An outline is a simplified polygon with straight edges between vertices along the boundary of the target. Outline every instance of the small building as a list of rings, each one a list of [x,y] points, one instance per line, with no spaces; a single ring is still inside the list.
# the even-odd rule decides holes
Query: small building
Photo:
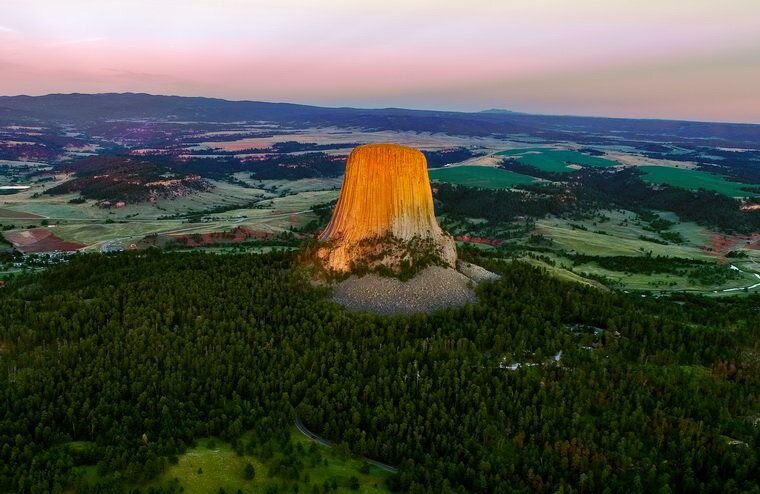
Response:
[[[123,246],[107,243],[103,245],[102,245],[100,249],[101,253],[108,253],[121,252],[125,250]]]

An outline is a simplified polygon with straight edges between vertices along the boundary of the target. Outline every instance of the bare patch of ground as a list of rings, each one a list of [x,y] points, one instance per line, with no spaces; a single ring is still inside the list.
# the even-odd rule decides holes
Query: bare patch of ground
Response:
[[[760,250],[760,233],[755,233],[751,235],[738,235],[714,234],[711,238],[709,246],[706,250],[713,255],[722,257],[732,251],[736,251],[741,249]]]
[[[657,166],[677,168],[688,169],[696,169],[698,165],[694,162],[684,161],[679,161],[663,159],[652,158],[640,155],[613,151],[608,151],[605,158],[616,161],[624,165],[631,166]]]
[[[503,157],[491,154],[489,155],[476,156],[451,166],[481,166],[498,167],[502,161]]]

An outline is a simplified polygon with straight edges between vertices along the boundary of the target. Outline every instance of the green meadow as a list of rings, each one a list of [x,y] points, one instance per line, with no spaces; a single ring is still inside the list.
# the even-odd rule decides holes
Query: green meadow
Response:
[[[725,177],[712,173],[698,170],[667,167],[651,166],[642,166],[638,168],[644,173],[643,180],[656,184],[665,184],[686,189],[704,189],[714,191],[732,197],[739,197],[754,196],[759,195],[742,190],[742,187],[750,187],[753,185],[743,183],[728,181]]]
[[[429,174],[431,179],[450,183],[472,187],[496,189],[504,189],[519,185],[530,184],[536,180],[532,177],[509,171],[498,168],[482,166],[457,166],[430,170]]]
[[[347,453],[339,447],[328,448],[312,441],[293,428],[285,437],[257,443],[252,433],[244,434],[236,446],[216,438],[205,438],[198,441],[196,446],[183,453],[155,479],[145,484],[132,484],[125,486],[125,493],[138,489],[142,492],[173,487],[186,494],[229,493],[273,493],[300,492],[305,493],[329,491],[339,493],[357,492],[371,494],[389,492],[386,481],[392,474]],[[91,486],[107,480],[99,476],[95,465],[79,468],[82,482]],[[80,443],[69,443],[71,449],[83,448]]]

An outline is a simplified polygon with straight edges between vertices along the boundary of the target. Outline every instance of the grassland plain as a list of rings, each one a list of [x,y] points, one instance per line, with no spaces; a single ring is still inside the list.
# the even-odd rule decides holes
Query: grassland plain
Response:
[[[497,153],[497,155],[507,156],[515,158],[522,164],[532,166],[543,171],[557,173],[569,173],[573,171],[572,165],[577,165],[593,167],[604,167],[619,166],[618,162],[603,158],[594,156],[590,156],[577,151],[567,150],[536,148],[525,148],[527,149],[510,150]]]
[[[554,263],[526,258],[526,261],[543,266],[551,273],[562,278],[578,281],[582,274],[602,277],[618,282],[619,286],[629,290],[656,291],[692,291],[713,294],[728,294],[724,290],[741,288],[758,283],[756,273],[760,273],[760,263],[752,256],[722,264],[719,260],[704,249],[712,233],[691,222],[680,222],[673,213],[658,213],[659,217],[674,222],[668,231],[680,234],[684,241],[680,244],[664,244],[642,239],[641,237],[657,239],[658,234],[647,229],[647,223],[640,221],[635,213],[615,210],[603,212],[604,221],[598,218],[570,221],[558,218],[549,218],[537,221],[535,232],[552,239],[554,248],[594,256],[641,256],[648,255],[692,259],[706,262],[720,269],[739,269],[732,278],[713,284],[696,286],[695,281],[688,276],[674,273],[655,273],[651,274],[627,273],[605,269],[592,262],[574,266],[572,261],[557,252],[542,252],[541,255]]]
[[[574,272],[604,277],[616,281],[627,290],[671,292],[671,291],[719,294],[725,295],[729,293],[725,291],[755,285],[759,280],[750,274],[739,276],[735,279],[720,284],[705,286],[696,285],[692,278],[675,274],[661,273],[651,275],[631,273],[624,273],[604,269],[592,263],[578,265],[573,268]]]
[[[341,181],[334,179],[309,179],[293,181],[264,181],[252,180],[247,177],[237,177],[244,185],[215,181],[213,190],[173,199],[162,199],[154,204],[148,203],[130,204],[120,209],[101,209],[91,199],[82,204],[69,203],[77,194],[54,196],[25,194],[6,201],[0,211],[0,225],[7,224],[22,228],[28,225],[39,225],[41,220],[47,220],[58,236],[65,240],[85,243],[95,250],[106,241],[125,246],[151,234],[188,233],[200,233],[229,230],[241,226],[274,234],[300,227],[315,219],[310,207],[336,199]]]
[[[537,180],[532,177],[494,167],[482,166],[452,166],[449,167],[430,170],[429,175],[432,180],[442,181],[458,185],[464,185],[469,187],[473,187],[497,189],[503,189],[510,188],[516,185],[522,185],[531,183]]]
[[[669,244],[665,245],[641,239],[639,236],[656,237],[656,234],[647,231],[636,225],[630,225],[622,226],[615,223],[591,225],[587,226],[582,222],[575,222],[571,223],[565,220],[554,218],[547,218],[536,222],[536,232],[552,239],[557,246],[569,250],[590,255],[617,255],[632,256],[650,253],[654,256],[684,257],[705,260],[713,259],[698,246],[686,244],[678,245]],[[586,230],[574,228],[576,224],[584,226]]]
[[[244,446],[243,454],[237,453],[231,444],[215,438],[204,438],[198,441],[196,446],[189,449],[154,480],[148,483],[125,486],[127,491],[136,488],[149,493],[151,488],[177,486],[186,494],[204,494],[225,492],[229,494],[240,492],[247,494],[270,492],[313,492],[315,485],[322,493],[325,486],[329,486],[330,491],[340,493],[357,492],[371,494],[390,492],[385,482],[391,474],[358,458],[341,453],[339,449],[321,446],[302,435],[294,428],[290,433],[287,444],[272,441],[254,446]],[[92,485],[101,479],[95,466],[79,467],[83,481]],[[301,464],[297,476],[285,473],[280,466],[289,465],[294,461]],[[240,440],[241,445],[249,445],[253,435],[247,432]],[[245,471],[248,463],[253,467],[253,478],[246,478]],[[72,448],[82,448],[87,446],[76,443],[68,445]]]
[[[560,279],[594,287],[606,291],[610,290],[604,284],[584,277],[556,263],[550,264],[540,259],[536,259],[529,257],[523,257],[521,260],[534,266],[544,269],[553,276]]]
[[[642,166],[638,168],[643,172],[643,179],[651,183],[658,184],[665,184],[686,189],[704,189],[714,191],[732,197],[739,197],[758,196],[759,194],[742,190],[743,187],[751,187],[754,185],[750,184],[729,181],[723,176],[712,173],[698,170],[668,167],[648,166]]]

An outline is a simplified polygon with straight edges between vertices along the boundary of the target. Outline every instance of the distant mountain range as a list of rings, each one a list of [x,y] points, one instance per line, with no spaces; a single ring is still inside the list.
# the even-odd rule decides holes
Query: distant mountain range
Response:
[[[570,140],[588,144],[625,144],[626,140],[678,143],[683,140],[719,146],[760,146],[760,125],[663,120],[537,115],[495,109],[472,113],[448,111],[414,110],[395,108],[378,109],[334,108],[285,103],[238,101],[199,97],[164,96],[132,93],[75,94],[36,96],[0,96],[0,124],[34,122],[59,123],[76,123],[115,119],[153,119],[183,121],[228,122],[263,120],[296,127],[331,125],[376,130],[435,132],[473,136],[501,135],[506,136],[524,135],[554,141]]]

